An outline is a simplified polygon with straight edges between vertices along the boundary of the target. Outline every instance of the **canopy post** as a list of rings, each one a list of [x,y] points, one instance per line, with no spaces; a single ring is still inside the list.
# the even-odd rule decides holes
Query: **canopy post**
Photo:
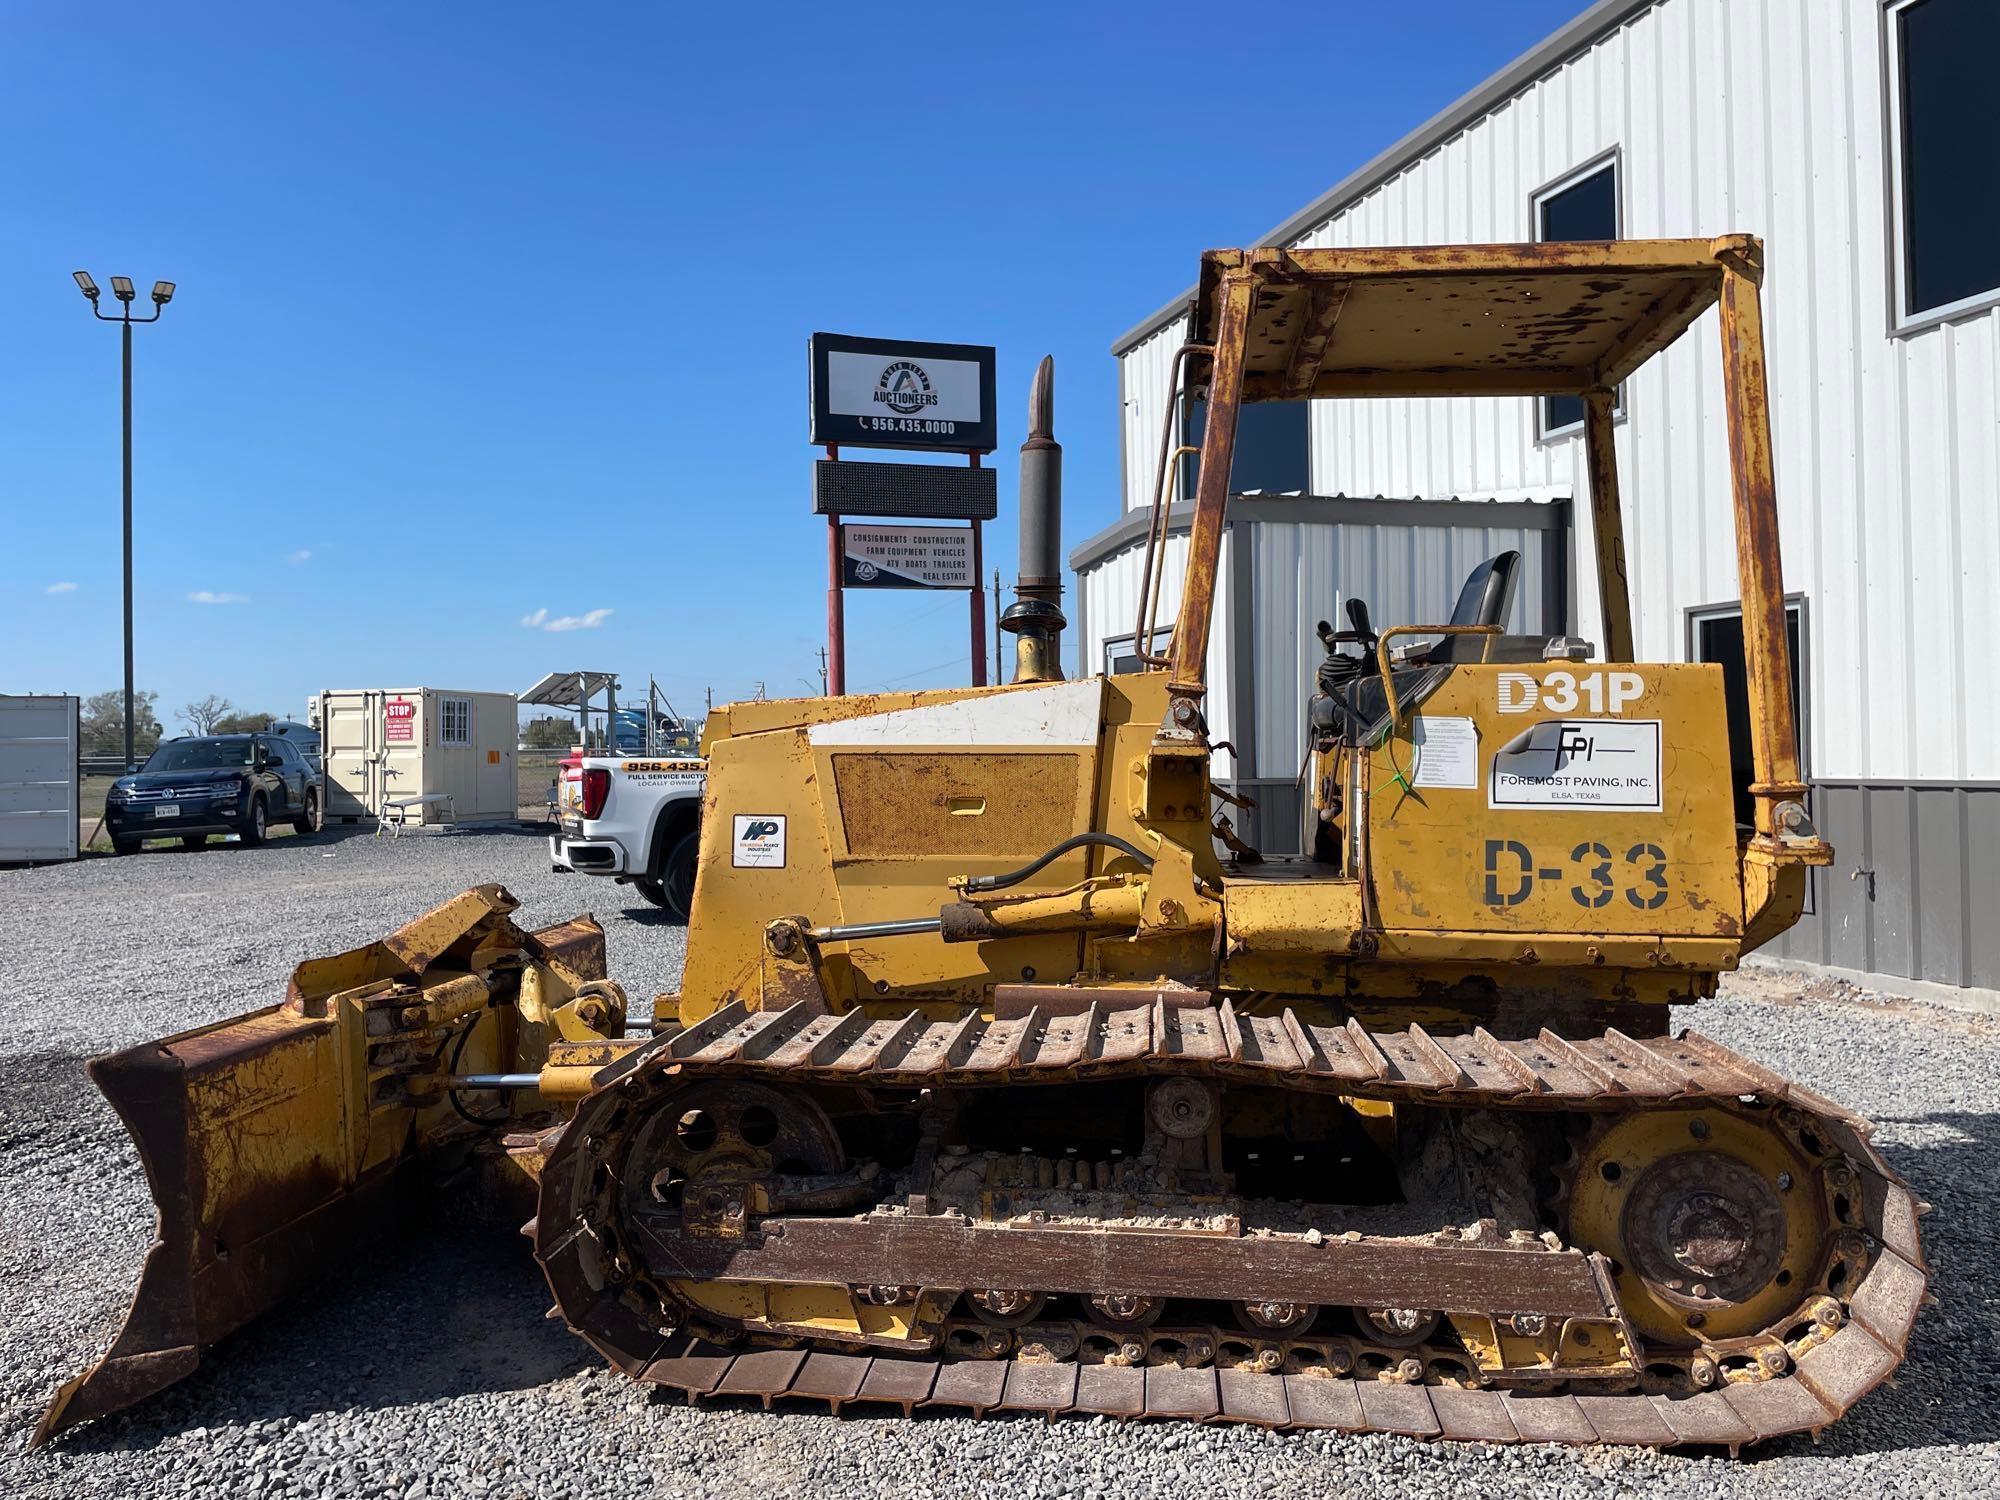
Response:
[[[1169,716],[1162,732],[1181,739],[1198,735],[1212,614],[1240,406],[1251,308],[1256,294],[1257,274],[1239,265],[1223,273],[1195,500],[1181,605],[1170,649]]]
[[[1760,842],[1776,840],[1794,831],[1781,825],[1779,804],[1803,798],[1791,685],[1760,301],[1761,247],[1752,242],[1750,249],[1721,257],[1720,325],[1727,424],[1732,460],[1732,482],[1752,751],[1755,832]]]
[[[1597,577],[1604,633],[1604,659],[1608,662],[1631,662],[1634,658],[1634,642],[1613,421],[1614,392],[1600,387],[1584,393],[1586,446]]]

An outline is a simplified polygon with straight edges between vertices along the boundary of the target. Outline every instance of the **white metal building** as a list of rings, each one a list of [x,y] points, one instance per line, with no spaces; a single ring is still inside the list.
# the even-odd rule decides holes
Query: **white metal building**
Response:
[[[1991,0],[1605,0],[1254,243],[1341,246],[1759,233],[1767,241],[1764,293],[1785,580],[1795,613],[1804,762],[1837,865],[1814,873],[1811,913],[1776,951],[1840,969],[2000,991],[2000,404],[2000,166],[1987,98],[2000,71],[2000,5]],[[1220,738],[1244,733],[1230,712],[1253,697],[1230,673],[1255,672],[1257,778],[1280,774],[1316,650],[1308,625],[1354,588],[1386,623],[1448,605],[1464,555],[1424,532],[1484,533],[1470,550],[1520,544],[1483,520],[1545,511],[1565,528],[1530,597],[1558,591],[1572,632],[1601,642],[1587,504],[1587,479],[1579,412],[1554,399],[1319,401],[1243,428],[1234,487],[1377,498],[1366,544],[1339,523],[1365,524],[1353,501],[1263,498],[1228,538],[1211,677]],[[1623,390],[1619,439],[1637,652],[1645,660],[1741,660],[1716,316],[1713,311]],[[1173,352],[1184,341],[1189,293],[1173,299],[1114,343],[1120,361],[1126,518],[1078,548],[1081,666],[1096,671],[1130,632],[1142,514],[1150,502]]]

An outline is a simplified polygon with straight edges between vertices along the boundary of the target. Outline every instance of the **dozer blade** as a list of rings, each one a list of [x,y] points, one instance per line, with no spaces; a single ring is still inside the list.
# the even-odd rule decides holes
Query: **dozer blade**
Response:
[[[476,1136],[436,1095],[407,1087],[435,1066],[436,1021],[475,1000],[481,1010],[520,969],[512,954],[586,979],[603,977],[603,932],[587,918],[528,935],[507,919],[518,902],[491,884],[466,892],[376,944],[298,967],[283,1004],[91,1060],[86,1068],[133,1138],[157,1208],[157,1226],[124,1327],[100,1362],[56,1391],[33,1436],[36,1445],[81,1422],[125,1408],[191,1374],[209,1346],[337,1266],[347,1250],[386,1226],[399,1180],[439,1145]]]

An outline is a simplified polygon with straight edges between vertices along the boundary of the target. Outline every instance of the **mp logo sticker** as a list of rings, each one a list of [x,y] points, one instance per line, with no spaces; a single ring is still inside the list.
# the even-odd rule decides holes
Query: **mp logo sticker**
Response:
[[[786,815],[742,815],[738,814],[733,819],[733,867],[783,869],[786,862]]]

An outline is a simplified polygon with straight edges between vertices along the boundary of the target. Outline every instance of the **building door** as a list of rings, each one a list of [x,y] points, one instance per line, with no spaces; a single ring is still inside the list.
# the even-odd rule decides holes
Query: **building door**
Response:
[[[1690,658],[1698,662],[1718,664],[1723,670],[1736,823],[1747,827],[1753,820],[1751,731],[1741,606],[1733,605],[1700,608],[1689,612]],[[1802,779],[1808,779],[1806,772],[1808,709],[1803,693],[1803,599],[1791,599],[1786,604],[1788,652]]]

